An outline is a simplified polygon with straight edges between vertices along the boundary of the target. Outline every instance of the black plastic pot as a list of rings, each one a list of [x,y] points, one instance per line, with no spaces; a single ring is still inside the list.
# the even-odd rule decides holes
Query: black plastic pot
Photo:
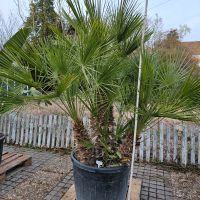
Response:
[[[129,171],[129,167],[127,166],[108,168],[98,168],[85,165],[76,160],[73,153],[72,152],[71,157],[73,165],[73,170],[74,178],[76,193],[76,199],[79,200],[125,200],[126,198],[128,186]]]
[[[3,144],[5,137],[1,132],[0,134],[0,164],[2,160],[3,147]]]

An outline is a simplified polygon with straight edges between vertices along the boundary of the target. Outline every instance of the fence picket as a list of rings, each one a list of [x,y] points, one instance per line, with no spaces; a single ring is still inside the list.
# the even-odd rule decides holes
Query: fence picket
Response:
[[[46,144],[46,141],[47,129],[48,116],[46,115],[44,116],[43,127],[43,135],[42,142],[42,146],[43,148]]]
[[[191,164],[195,164],[195,130],[194,126],[192,126],[191,131]]]
[[[21,120],[21,114],[18,114],[17,117],[17,129],[16,136],[16,140],[15,144],[19,144],[20,136]]]
[[[63,125],[61,131],[61,148],[64,148],[65,136],[65,132],[67,125],[67,121],[65,116],[62,117]]]
[[[181,161],[184,166],[186,166],[187,162],[187,127],[185,126],[183,127],[182,142],[182,157]]]
[[[48,128],[47,139],[47,147],[49,148],[50,147],[51,139],[52,125],[51,127],[52,123],[52,115],[50,115],[49,118]]]
[[[153,159],[156,159],[157,157],[157,131],[154,127],[153,132]]]
[[[29,136],[29,145],[32,145],[33,139],[33,133],[34,121],[34,117],[32,116],[30,116],[30,120],[29,127],[30,125]]]
[[[3,124],[3,133],[5,136],[6,139],[7,137],[7,116],[5,114]]]
[[[17,119],[16,115],[13,116],[13,120],[12,133],[12,143],[15,143],[16,129],[17,123]]]
[[[61,134],[62,120],[62,116],[59,116],[58,119],[58,126],[57,131],[56,144],[56,148],[59,148],[60,146],[60,138]]]
[[[150,130],[149,128],[146,134],[146,161],[149,162],[150,160],[150,138],[151,140],[150,135]]]
[[[140,150],[139,153],[140,159],[139,157],[140,161],[143,161],[144,153],[144,133],[141,133],[140,144],[140,148],[139,146]]]
[[[69,146],[69,145],[71,138],[70,139],[71,135],[71,121],[69,117],[67,120],[67,128],[66,141],[66,148],[70,147]]]
[[[28,144],[29,132],[29,122],[30,116],[31,115],[27,114],[25,120],[26,118],[26,123],[25,127],[26,125],[25,130],[25,145]]]
[[[34,118],[34,124],[33,122],[34,126],[33,137],[33,147],[36,147],[37,145],[38,131],[38,124],[39,118],[40,117],[36,116]]]
[[[163,161],[163,123],[161,122],[159,127],[160,135],[160,145],[159,158],[162,163]]]
[[[21,147],[23,145],[24,137],[25,123],[25,115],[22,115],[21,124],[21,130],[20,143]]]
[[[39,124],[38,137],[38,147],[41,147],[42,139],[42,127],[43,121],[43,117],[41,114],[39,117]]]
[[[174,131],[173,129],[174,133],[174,143],[173,156],[173,160],[174,162],[178,162],[177,155],[178,141],[178,128],[177,130],[175,124],[174,126]]]
[[[170,141],[171,137],[171,134],[170,133],[171,129],[169,128],[171,128],[168,124],[167,126],[167,130],[166,128],[167,133],[167,137],[166,144],[167,151],[166,160],[169,161],[170,161],[171,157],[170,156],[170,145],[171,139]]]
[[[52,131],[52,139],[51,148],[54,148],[55,146],[55,139],[57,131],[56,130],[56,126],[57,122],[56,124],[57,120],[57,116],[55,114],[53,118]]]
[[[71,148],[74,149],[75,148],[75,144],[74,133],[72,125],[72,121],[70,119],[70,135],[69,136]]]
[[[8,115],[8,124],[6,125],[8,125],[7,129],[8,127],[7,134],[7,142],[9,145],[11,138],[11,125],[12,119],[11,115]]]

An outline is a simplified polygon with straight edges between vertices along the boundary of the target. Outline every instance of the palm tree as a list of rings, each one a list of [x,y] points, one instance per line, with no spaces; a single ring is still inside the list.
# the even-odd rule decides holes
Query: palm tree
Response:
[[[200,90],[200,78],[194,74],[195,66],[191,67],[192,63],[185,62],[186,56],[184,51],[177,54],[172,53],[167,55],[155,50],[154,52],[145,52],[143,56],[143,64],[140,96],[139,111],[138,134],[144,129],[155,124],[155,123],[164,118],[178,119],[184,121],[192,121],[199,124],[199,107],[200,103],[198,98]],[[133,97],[136,93],[137,75],[139,59],[136,54],[131,67],[127,68],[124,75],[125,79],[122,91],[123,99],[122,103],[127,111],[132,111],[134,114],[136,101]]]
[[[36,44],[31,42],[28,37],[30,29],[22,29],[7,42],[0,54],[0,77],[17,82],[19,87],[14,91],[7,92],[1,87],[0,106],[0,112],[3,113],[31,102],[44,101],[50,101],[58,105],[73,121],[73,126],[76,145],[76,156],[79,161],[91,165],[95,165],[96,160],[102,160],[105,166],[127,164],[130,158],[133,124],[135,109],[135,99],[136,93],[135,88],[138,67],[137,50],[140,46],[143,17],[137,10],[137,4],[130,0],[121,0],[118,5],[113,7],[108,3],[104,4],[98,0],[84,0],[84,10],[82,10],[79,0],[67,0],[67,4],[71,8],[73,15],[64,14],[68,22],[75,29],[75,34],[66,36],[54,27],[50,27],[55,34],[54,38],[41,41]],[[166,117],[189,120],[198,120],[199,104],[199,86],[200,82],[198,78],[193,78],[181,65],[180,59],[175,58],[165,59],[156,52],[152,54],[145,52],[143,56],[144,62],[142,77],[141,98],[139,114],[139,125],[138,133],[149,125],[155,118]],[[31,91],[37,91],[37,95],[25,96],[21,95],[21,87],[28,85]],[[85,128],[83,122],[83,115],[86,110],[91,122],[90,129]],[[146,30],[145,41],[150,37],[150,31]],[[113,108],[117,109],[117,118],[113,112]]]

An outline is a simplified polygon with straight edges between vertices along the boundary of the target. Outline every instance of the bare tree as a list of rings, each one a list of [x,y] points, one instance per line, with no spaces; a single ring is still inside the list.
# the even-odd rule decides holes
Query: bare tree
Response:
[[[0,12],[0,49],[1,49],[6,41],[19,29],[20,25],[18,18],[12,13],[11,12],[7,20],[5,20],[1,14]]]
[[[178,36],[178,40],[179,39],[181,43],[181,41],[186,35],[190,33],[191,29],[186,25],[187,24],[181,25],[177,28],[172,29],[168,30],[164,30],[163,25],[164,27],[163,20],[157,13],[154,18],[152,18],[148,19],[148,27],[151,27],[151,29],[153,33],[151,38],[148,42],[147,46],[154,48],[156,46],[158,46],[164,42],[172,31],[175,30]]]
[[[20,19],[23,23],[25,23],[27,16],[29,8],[28,6],[30,5],[27,3],[27,0],[26,1],[24,0],[14,0],[15,6],[16,4],[16,7],[17,11],[16,9],[17,14],[15,15],[18,15]],[[33,0],[29,0],[29,3],[33,2],[31,1]]]
[[[153,32],[150,40],[149,40],[147,45],[152,48],[157,43],[159,43],[165,38],[166,32],[163,31],[163,19],[157,15],[156,13],[155,18],[149,18],[147,22],[147,26],[150,27],[151,27],[152,32]]]

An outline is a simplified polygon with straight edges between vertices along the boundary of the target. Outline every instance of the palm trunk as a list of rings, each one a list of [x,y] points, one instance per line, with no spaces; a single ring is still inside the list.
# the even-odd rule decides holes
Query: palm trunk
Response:
[[[77,158],[80,162],[85,164],[94,165],[95,163],[93,154],[92,149],[85,147],[83,143],[90,140],[88,133],[84,126],[82,121],[78,120],[80,121],[75,121],[73,127],[74,131],[74,135],[76,146],[76,154]]]
[[[133,138],[133,134],[132,131],[129,131],[122,140],[122,142],[119,147],[119,151],[121,155],[121,163],[127,164],[128,163],[131,161],[131,157],[132,147],[133,146],[132,142]]]
[[[102,151],[103,149],[101,143],[101,135],[98,128],[99,124],[98,120],[94,117],[93,117],[90,119],[91,125],[90,127],[91,133],[90,137],[92,142],[95,146],[94,153],[96,160],[102,160],[103,156],[103,151]]]

